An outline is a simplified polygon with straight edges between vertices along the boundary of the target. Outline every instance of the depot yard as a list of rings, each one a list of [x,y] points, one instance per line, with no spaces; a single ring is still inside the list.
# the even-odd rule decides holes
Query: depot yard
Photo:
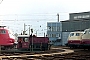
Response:
[[[31,52],[21,52],[19,53],[15,52],[10,52],[12,53],[8,52],[10,53],[6,52],[8,53],[1,52],[0,57],[1,60],[90,60],[90,52],[87,48],[86,50],[82,49],[70,49],[69,47],[65,47],[60,46],[56,47],[52,47],[51,50],[47,51],[43,51]]]

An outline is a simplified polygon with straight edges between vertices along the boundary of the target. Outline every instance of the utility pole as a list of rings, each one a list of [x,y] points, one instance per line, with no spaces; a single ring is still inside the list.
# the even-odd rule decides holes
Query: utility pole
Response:
[[[23,34],[24,36],[26,32],[29,28],[29,34],[30,36],[30,25],[26,25],[24,22],[24,29]],[[29,26],[29,27],[26,31],[26,26]]]
[[[32,52],[33,50],[33,29],[31,29],[32,39]]]
[[[37,35],[37,30],[36,32],[36,37]]]
[[[29,36],[30,34],[30,25],[29,27]]]
[[[45,36],[45,31],[44,33],[44,38]]]
[[[25,35],[25,22],[24,24],[24,28],[23,35]]]
[[[58,23],[59,21],[59,14],[57,14],[58,18]]]

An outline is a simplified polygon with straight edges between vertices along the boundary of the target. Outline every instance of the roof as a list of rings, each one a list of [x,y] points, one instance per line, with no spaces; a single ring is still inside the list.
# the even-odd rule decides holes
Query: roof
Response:
[[[78,19],[76,20],[70,20],[60,21],[63,22],[70,22],[81,21],[81,22],[86,21],[90,21],[90,20],[82,20]]]
[[[60,22],[46,22],[49,23],[62,23]]]
[[[73,33],[85,33],[82,31],[76,31],[74,32],[70,32]]]
[[[29,35],[18,35],[18,37],[29,37]]]
[[[68,14],[79,14],[86,13],[90,13],[90,11],[86,11],[88,12],[83,12],[71,13]]]

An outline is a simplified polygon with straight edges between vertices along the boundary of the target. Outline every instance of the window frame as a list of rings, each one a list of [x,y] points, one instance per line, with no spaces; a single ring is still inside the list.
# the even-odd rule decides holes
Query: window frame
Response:
[[[0,34],[6,34],[6,30],[0,30]]]
[[[70,37],[73,36],[74,36],[75,33],[72,33],[71,32]]]
[[[80,36],[80,33],[76,33],[75,36]]]

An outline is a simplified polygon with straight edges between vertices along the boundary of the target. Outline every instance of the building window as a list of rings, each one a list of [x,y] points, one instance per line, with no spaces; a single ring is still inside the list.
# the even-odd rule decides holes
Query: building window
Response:
[[[48,26],[47,29],[49,31],[51,31],[51,26]]]
[[[52,37],[52,34],[48,34],[48,37]]]
[[[57,30],[58,31],[60,31],[60,27],[58,25]]]
[[[61,34],[57,33],[56,36],[57,37],[61,37]]]
[[[50,37],[50,34],[48,34],[48,37]]]
[[[56,27],[54,25],[52,28],[52,31],[56,31]]]
[[[52,34],[52,37],[56,37],[56,34]]]

